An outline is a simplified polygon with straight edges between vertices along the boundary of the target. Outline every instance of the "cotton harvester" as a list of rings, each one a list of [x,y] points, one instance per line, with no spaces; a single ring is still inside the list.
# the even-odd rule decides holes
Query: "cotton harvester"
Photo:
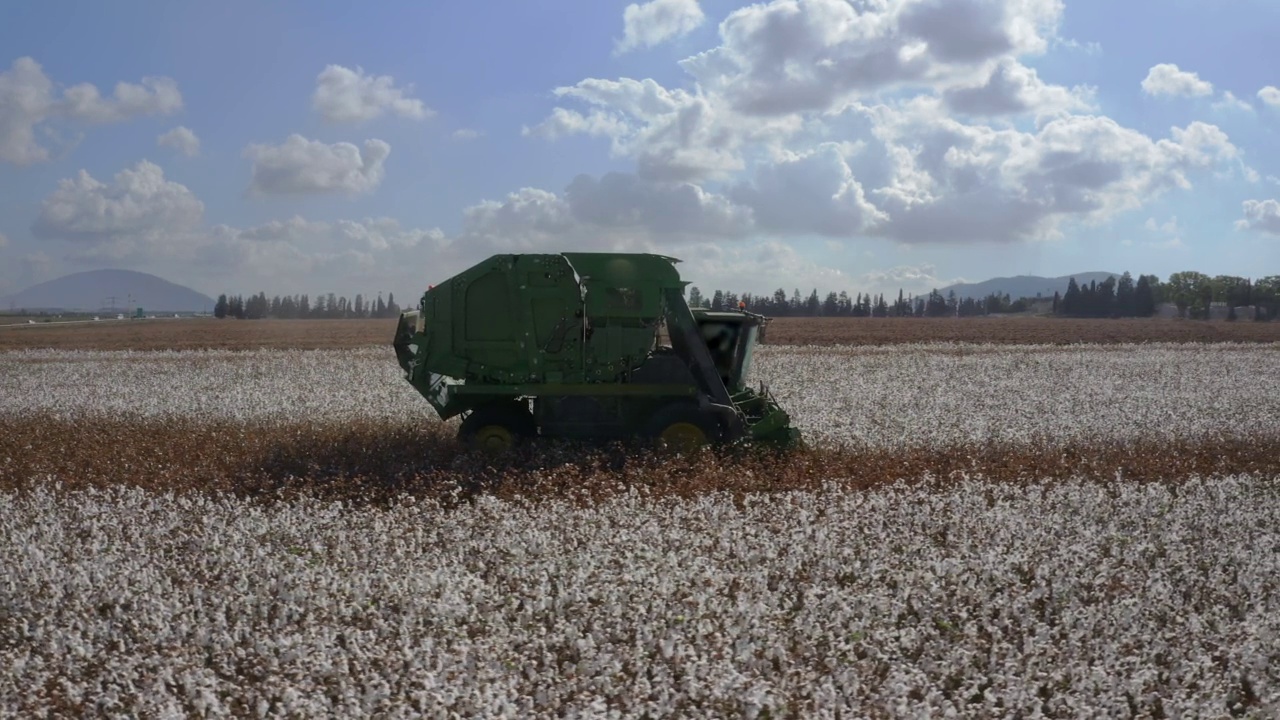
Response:
[[[473,449],[504,450],[536,437],[587,440],[647,439],[683,449],[741,442],[799,443],[800,435],[762,383],[757,391],[746,385],[755,347],[768,318],[744,311],[713,311],[688,307],[674,258],[647,254],[567,253],[553,254],[496,255],[425,291],[416,310],[402,312],[392,344],[407,379],[445,420],[462,415],[459,438]]]

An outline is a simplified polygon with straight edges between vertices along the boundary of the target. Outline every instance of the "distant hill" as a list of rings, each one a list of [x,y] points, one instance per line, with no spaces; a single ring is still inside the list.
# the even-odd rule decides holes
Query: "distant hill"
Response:
[[[945,296],[953,289],[959,299],[970,298],[981,299],[995,293],[1007,294],[1014,300],[1025,297],[1034,298],[1039,293],[1042,298],[1052,298],[1055,292],[1065,293],[1071,278],[1075,278],[1078,284],[1085,285],[1092,281],[1101,283],[1111,276],[1115,276],[1118,280],[1123,273],[1087,272],[1054,278],[1030,276],[1000,277],[976,283],[959,283],[940,289],[941,294]]]
[[[12,295],[0,297],[0,309],[55,310],[101,312],[112,306],[114,297],[114,306],[118,312],[130,312],[138,306],[149,312],[186,312],[209,311],[213,310],[214,300],[203,294],[184,286],[173,283],[151,274],[127,270],[109,269],[76,273],[35,285]]]

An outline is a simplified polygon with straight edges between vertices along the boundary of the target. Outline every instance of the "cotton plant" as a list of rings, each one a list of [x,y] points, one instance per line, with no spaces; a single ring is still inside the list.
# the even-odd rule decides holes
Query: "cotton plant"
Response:
[[[0,492],[0,714],[147,716],[747,716],[1273,716],[1280,712],[1280,555],[1280,478],[1237,474],[1130,485],[1096,477],[1063,477],[1013,486],[963,476],[945,483],[909,483],[860,492],[836,489],[782,494],[654,499],[631,491],[591,505],[552,496],[535,502],[482,497],[449,509],[423,498],[379,509],[307,500],[265,503],[209,493],[158,493],[120,487],[71,491],[28,477],[21,491]],[[849,448],[909,449],[997,442],[1026,445],[1252,437],[1280,416],[1280,390],[1257,381],[1274,372],[1276,345],[981,346],[944,344],[879,348],[761,347],[756,371],[811,440]],[[406,382],[385,347],[335,351],[15,352],[0,356],[0,415],[31,420],[127,418],[244,423],[430,423],[435,414]]]
[[[751,382],[764,381],[809,441],[856,449],[912,449],[991,443],[1037,446],[1047,443],[1103,444],[1137,440],[1159,441],[1251,438],[1280,416],[1280,386],[1259,380],[1271,376],[1280,357],[1280,345],[1197,345],[1017,346],[932,344],[861,348],[760,347]],[[406,381],[388,348],[325,351],[176,351],[172,352],[30,351],[5,353],[0,372],[0,414],[48,413],[61,417],[130,416],[266,422],[434,421],[436,414]]]
[[[944,488],[905,484],[864,492],[835,491],[657,500],[628,493],[594,505],[485,499],[448,511],[427,502],[363,509],[305,500],[271,505],[201,494],[160,494],[120,488],[69,493],[52,488],[0,496],[0,549],[7,560],[0,601],[0,715],[87,713],[116,716],[225,716],[326,715],[538,717],[783,716],[1275,716],[1280,706],[1280,554],[1278,478],[1243,475],[1130,485],[1081,478],[1018,486],[968,479]]]

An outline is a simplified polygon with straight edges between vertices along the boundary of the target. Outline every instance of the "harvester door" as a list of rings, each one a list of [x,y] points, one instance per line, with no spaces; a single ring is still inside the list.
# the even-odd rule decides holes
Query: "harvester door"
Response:
[[[578,355],[578,337],[581,332],[581,321],[575,312],[579,308],[577,283],[571,268],[560,256],[537,256],[524,259],[517,269],[521,283],[524,302],[519,310],[525,318],[529,334],[531,364],[534,374],[548,381],[557,381],[574,365]]]
[[[455,340],[455,347],[462,348],[473,363],[477,363],[484,374],[510,369],[522,361],[527,356],[520,352],[516,325],[517,317],[508,273],[495,269],[470,282],[465,288],[464,311],[464,322],[455,326],[455,333],[462,336]]]

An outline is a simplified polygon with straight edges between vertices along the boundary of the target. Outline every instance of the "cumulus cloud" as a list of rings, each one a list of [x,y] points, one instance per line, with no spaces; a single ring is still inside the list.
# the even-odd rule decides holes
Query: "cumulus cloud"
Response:
[[[556,88],[557,95],[586,103],[594,108],[586,114],[557,107],[547,120],[525,132],[551,139],[574,133],[608,137],[611,141],[611,152],[614,156],[635,158],[640,176],[655,180],[686,181],[726,176],[745,167],[738,150],[751,134],[738,128],[710,98],[682,90],[669,90],[650,78],[642,81],[625,78],[620,80],[587,79],[573,86]]]
[[[385,217],[327,222],[307,220],[299,215],[246,228],[218,225],[206,233],[199,254],[211,271],[241,279],[247,276],[271,280],[273,287],[282,285],[300,291],[321,281],[334,290],[365,284],[382,289],[381,283],[399,281],[403,287],[415,271],[423,266],[422,257],[436,257],[443,247],[444,233],[438,229],[404,228],[397,220]]]
[[[1232,110],[1244,112],[1253,112],[1253,106],[1236,96],[1230,91],[1224,91],[1220,99],[1213,104],[1213,107],[1218,110]]]
[[[1044,83],[1034,69],[1025,66],[1009,57],[996,64],[988,78],[981,84],[970,86],[957,86],[944,90],[943,96],[949,108],[963,114],[979,116],[992,116],[1023,113],[1031,111],[1044,115],[1092,109],[1093,89],[1082,87],[1071,89]]]
[[[1106,117],[1074,115],[1053,119],[1034,133],[964,124],[936,112],[935,103],[924,99],[901,109],[880,106],[868,110],[876,120],[876,133],[885,146],[871,172],[887,172],[887,181],[869,195],[891,218],[871,232],[907,242],[988,240],[1001,241],[1058,237],[1066,219],[1098,224],[1174,188],[1190,188],[1190,173],[1238,158],[1238,151],[1218,127],[1200,122],[1171,130],[1171,138],[1155,141]]]
[[[388,113],[407,118],[421,120],[435,115],[434,111],[426,107],[422,101],[411,97],[412,86],[396,87],[393,78],[385,75],[377,76],[366,74],[360,66],[354,70],[338,65],[329,65],[316,77],[316,87],[312,96],[312,107],[325,120],[332,123],[351,123],[371,120]]]
[[[610,173],[599,178],[579,174],[562,193],[527,186],[498,200],[485,200],[464,209],[461,232],[446,239],[440,255],[441,261],[474,262],[494,253],[518,252],[601,251],[670,251],[672,247],[746,237],[752,230],[751,210],[691,183],[647,180],[631,173]]]
[[[526,187],[508,194],[504,200],[485,200],[464,209],[461,237],[465,243],[476,248],[481,252],[522,252],[551,247],[561,239],[571,242],[581,239],[573,236],[576,225],[569,204],[555,193],[537,188]]]
[[[478,130],[467,128],[461,128],[452,132],[451,136],[454,140],[463,141],[473,140],[483,136],[484,133]]]
[[[565,191],[565,197],[575,220],[610,228],[642,228],[668,240],[700,236],[740,236],[749,231],[752,223],[750,211],[734,204],[724,197],[710,193],[691,183],[650,181],[633,174],[609,173],[598,180],[588,175],[578,175]]]
[[[292,134],[280,145],[249,145],[244,154],[253,161],[251,192],[264,195],[333,193],[351,195],[370,193],[379,186],[384,176],[384,164],[390,152],[390,145],[379,139],[365,140],[362,150],[353,144],[344,142],[329,144]]]
[[[1174,96],[1195,97],[1211,95],[1214,91],[1212,83],[1200,79],[1196,73],[1181,70],[1176,64],[1163,63],[1153,66],[1146,77],[1142,82],[1142,89],[1146,94],[1156,96]]]
[[[576,134],[609,137],[620,140],[632,130],[620,117],[601,111],[596,111],[586,114],[562,108],[554,108],[551,115],[536,126],[522,128],[522,135],[539,137],[550,140]]]
[[[196,157],[200,151],[200,140],[194,132],[184,126],[178,126],[169,131],[158,136],[156,141],[158,146],[172,149],[188,157]]]
[[[1280,201],[1273,199],[1265,200],[1246,200],[1243,204],[1244,218],[1236,222],[1236,229],[1255,231],[1274,236],[1280,237]]]
[[[799,288],[806,294],[814,287],[830,290],[854,289],[855,283],[853,278],[838,268],[807,258],[788,243],[775,239],[764,239],[736,245],[714,244],[697,244],[677,249],[681,275],[699,287],[708,296],[717,289],[738,293],[744,292],[764,293],[780,287],[784,288],[789,297],[794,289]]]
[[[966,281],[962,278],[943,279],[938,276],[936,267],[930,263],[916,266],[902,265],[886,269],[868,271],[858,277],[858,286],[868,288],[871,292],[890,294],[901,290],[907,295],[923,295],[931,291]]]
[[[557,97],[586,106],[582,108],[557,107],[541,124],[525,130],[526,134],[552,139],[575,134],[609,138],[611,156],[635,159],[638,174],[649,179],[693,181],[732,179],[758,157],[770,161],[797,134],[813,129],[816,138],[823,135],[821,114],[837,111],[852,98],[897,86],[923,88],[945,94],[953,109],[978,116],[1024,113],[1047,116],[1092,109],[1092,88],[1067,88],[1049,84],[1015,59],[1016,54],[1043,52],[1054,35],[1061,10],[1056,0],[909,0],[903,3],[852,3],[841,0],[775,0],[734,11],[720,26],[721,45],[680,63],[696,82],[692,90],[666,88],[655,80],[589,78],[555,90]]]
[[[624,11],[624,38],[615,44],[615,54],[622,54],[639,48],[652,47],[671,39],[685,35],[699,27],[706,20],[697,0],[652,0],[643,4],[629,4]]]
[[[202,220],[204,206],[184,185],[167,179],[159,166],[144,160],[120,172],[108,184],[97,180],[83,169],[75,177],[60,181],[58,188],[43,201],[31,231],[39,239],[69,241],[80,245],[81,256],[121,258],[142,251],[162,252],[186,241]]]
[[[720,26],[722,46],[684,61],[683,66],[706,88],[724,93],[738,110],[754,114],[778,114],[827,109],[852,96],[895,86],[969,84],[990,72],[990,63],[1005,57],[1045,52],[1061,18],[1062,6],[1058,0],[910,0],[900,3],[853,3],[842,0],[775,0],[739,9],[728,16]]]
[[[77,84],[57,93],[53,83],[36,61],[29,57],[21,57],[13,61],[9,70],[0,72],[0,161],[22,166],[49,160],[49,149],[37,140],[35,129],[50,121],[61,119],[92,123],[118,122],[145,115],[167,115],[182,109],[182,98],[174,81],[164,77],[144,77],[140,84],[118,83],[110,97],[105,97],[91,84]]]
[[[1280,107],[1280,88],[1272,86],[1267,86],[1258,91],[1257,96],[1260,100],[1269,106],[1274,107]]]
[[[175,81],[165,77],[144,77],[141,84],[117,83],[112,96],[104,98],[95,86],[85,83],[67,88],[63,93],[63,104],[67,115],[72,118],[95,123],[119,122],[139,116],[156,114],[165,115],[181,110],[183,103]]]
[[[562,195],[521,193],[488,209],[527,209],[531,226],[546,225],[593,246],[658,247],[678,234],[673,227],[713,227],[736,241],[721,248],[724,260],[744,274],[766,243],[821,237],[833,242],[879,237],[899,243],[1032,242],[1063,237],[1083,226],[1103,224],[1171,191],[1185,191],[1202,177],[1236,171],[1256,179],[1227,134],[1215,125],[1197,121],[1152,137],[1102,116],[1093,87],[1056,85],[1027,65],[1023,59],[1071,42],[1057,35],[1064,4],[1055,0],[769,0],[732,11],[719,26],[719,45],[679,63],[692,80],[684,89],[650,80],[589,78],[554,90],[562,105],[524,133],[551,140],[575,134],[609,140],[609,156],[634,161],[633,172],[577,182]],[[1154,67],[1145,85],[1152,93],[1213,94],[1212,85],[1170,65]],[[691,234],[679,239],[678,251],[711,258],[717,245]],[[951,282],[930,276],[918,278],[920,292]],[[666,226],[650,221],[680,198],[675,210]],[[1224,91],[1221,102],[1235,107],[1240,101]],[[514,223],[510,232],[529,240]]]
[[[759,229],[779,233],[809,233],[842,237],[851,237],[862,233],[870,227],[889,218],[867,200],[863,187],[856,178],[845,157],[846,148],[836,143],[824,143],[805,153],[787,153],[775,162],[758,168],[752,184],[739,184],[730,194],[734,200],[752,209]]]

